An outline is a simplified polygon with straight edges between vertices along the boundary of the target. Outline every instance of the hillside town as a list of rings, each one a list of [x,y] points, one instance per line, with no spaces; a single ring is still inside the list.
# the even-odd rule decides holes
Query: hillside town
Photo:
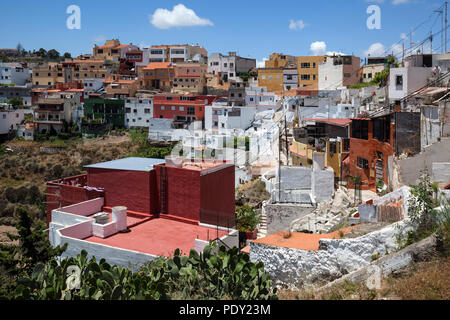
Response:
[[[274,52],[262,64],[254,58],[240,56],[236,47],[227,52],[209,52],[205,45],[172,43],[143,46],[111,39],[76,57],[51,50],[0,49],[0,101],[1,177],[0,224],[4,225],[1,246],[8,244],[6,233],[13,230],[21,211],[11,199],[24,181],[38,182],[38,201],[27,200],[30,206],[39,203],[46,234],[52,248],[66,247],[61,258],[75,258],[83,251],[90,257],[135,271],[153,261],[203,253],[213,242],[229,251],[235,249],[251,263],[263,263],[265,271],[288,299],[308,287],[321,291],[350,282],[369,284],[374,267],[383,279],[404,270],[442,242],[436,229],[427,229],[427,236],[409,237],[421,224],[423,201],[446,216],[448,221],[450,189],[450,53],[445,50],[425,52],[420,50],[365,57],[335,53],[297,57],[286,52]],[[7,171],[32,156],[35,168],[24,172],[16,179]],[[55,163],[40,167],[44,155],[63,159],[57,171]],[[146,152],[130,152],[137,135]],[[111,141],[113,150],[106,157],[100,155]],[[119,150],[120,143],[129,143],[126,151]],[[76,171],[71,168],[75,157],[79,158]],[[431,194],[425,202],[419,190]]]

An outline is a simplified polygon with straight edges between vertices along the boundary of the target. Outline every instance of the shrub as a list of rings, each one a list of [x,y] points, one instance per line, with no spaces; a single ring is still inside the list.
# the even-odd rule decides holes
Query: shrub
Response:
[[[251,232],[255,230],[257,226],[260,222],[260,218],[259,214],[257,210],[248,205],[243,205],[245,206],[237,207],[236,212],[236,221],[237,229],[242,232]]]

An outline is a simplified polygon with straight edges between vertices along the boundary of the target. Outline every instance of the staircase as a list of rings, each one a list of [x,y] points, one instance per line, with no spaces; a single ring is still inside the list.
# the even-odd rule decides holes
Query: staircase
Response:
[[[258,227],[258,232],[257,237],[258,239],[263,238],[267,236],[267,217],[264,210],[261,210],[261,221]]]

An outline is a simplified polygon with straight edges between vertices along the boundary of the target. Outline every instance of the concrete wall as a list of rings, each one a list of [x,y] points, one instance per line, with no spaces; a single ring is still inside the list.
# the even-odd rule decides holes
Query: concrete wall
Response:
[[[450,162],[445,162],[447,163],[433,163],[432,166],[432,178],[434,182],[450,183]]]
[[[291,223],[295,220],[299,219],[313,212],[315,208],[310,206],[287,204],[265,204],[262,209],[266,217],[267,231],[267,236],[279,232],[284,231],[288,231]]]
[[[265,245],[251,242],[250,255],[251,262],[260,262],[264,263],[265,271],[269,273],[277,286],[282,286],[294,289],[309,285],[332,281],[368,265],[372,262],[372,255],[377,254],[381,257],[397,249],[396,234],[401,230],[406,233],[409,229],[403,220],[385,228],[355,239],[323,239],[319,241],[319,251],[310,251]]]
[[[91,200],[90,200],[70,206],[58,209],[58,211],[62,212],[67,213],[84,216],[88,216],[101,212],[104,205],[104,198],[99,198]]]
[[[311,183],[312,194],[316,202],[320,202],[327,201],[331,200],[334,192],[334,170],[331,168],[324,170],[316,170],[318,171],[313,170],[312,173],[312,185]]]

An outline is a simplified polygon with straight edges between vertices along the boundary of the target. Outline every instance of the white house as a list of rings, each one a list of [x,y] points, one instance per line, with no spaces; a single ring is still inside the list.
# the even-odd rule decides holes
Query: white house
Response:
[[[153,98],[141,98],[138,97],[134,98],[128,98],[125,102],[125,127],[129,129],[130,128],[148,128],[150,124],[150,121],[153,117]]]
[[[283,90],[287,91],[293,89],[297,89],[298,87],[298,69],[296,68],[286,68],[284,69],[283,70]]]
[[[0,63],[0,84],[8,85],[13,84],[20,86],[24,86],[31,77],[30,71],[27,67],[23,67],[21,63]]]
[[[246,87],[245,96],[246,102],[246,106],[253,107],[257,107],[257,112],[261,112],[269,110],[277,110],[277,102],[279,98],[275,93],[267,91],[267,88],[263,87]]]
[[[228,56],[223,55],[219,53],[215,53],[211,55],[208,59],[208,68],[207,72],[211,74],[218,75],[226,79],[236,81],[238,78],[237,74],[243,72],[249,72],[251,69],[256,68],[256,59],[244,58],[236,55],[236,52],[229,52]]]
[[[407,67],[393,68],[390,69],[389,82],[388,89],[389,99],[391,102],[402,99],[412,93],[422,88],[426,85],[428,80],[432,75],[432,68],[422,67]]]
[[[11,131],[15,131],[24,119],[24,109],[14,109],[11,105],[5,104],[0,104],[0,135],[7,134]]]
[[[104,79],[98,78],[85,78],[83,82],[84,82],[84,97],[85,99],[89,97],[89,93],[90,94],[94,93],[100,90],[104,87]]]
[[[334,90],[339,88],[357,84],[360,80],[359,73],[360,75],[360,58],[349,56],[333,55],[335,56],[326,56],[324,62],[319,64],[318,79],[318,91],[327,90]]]

